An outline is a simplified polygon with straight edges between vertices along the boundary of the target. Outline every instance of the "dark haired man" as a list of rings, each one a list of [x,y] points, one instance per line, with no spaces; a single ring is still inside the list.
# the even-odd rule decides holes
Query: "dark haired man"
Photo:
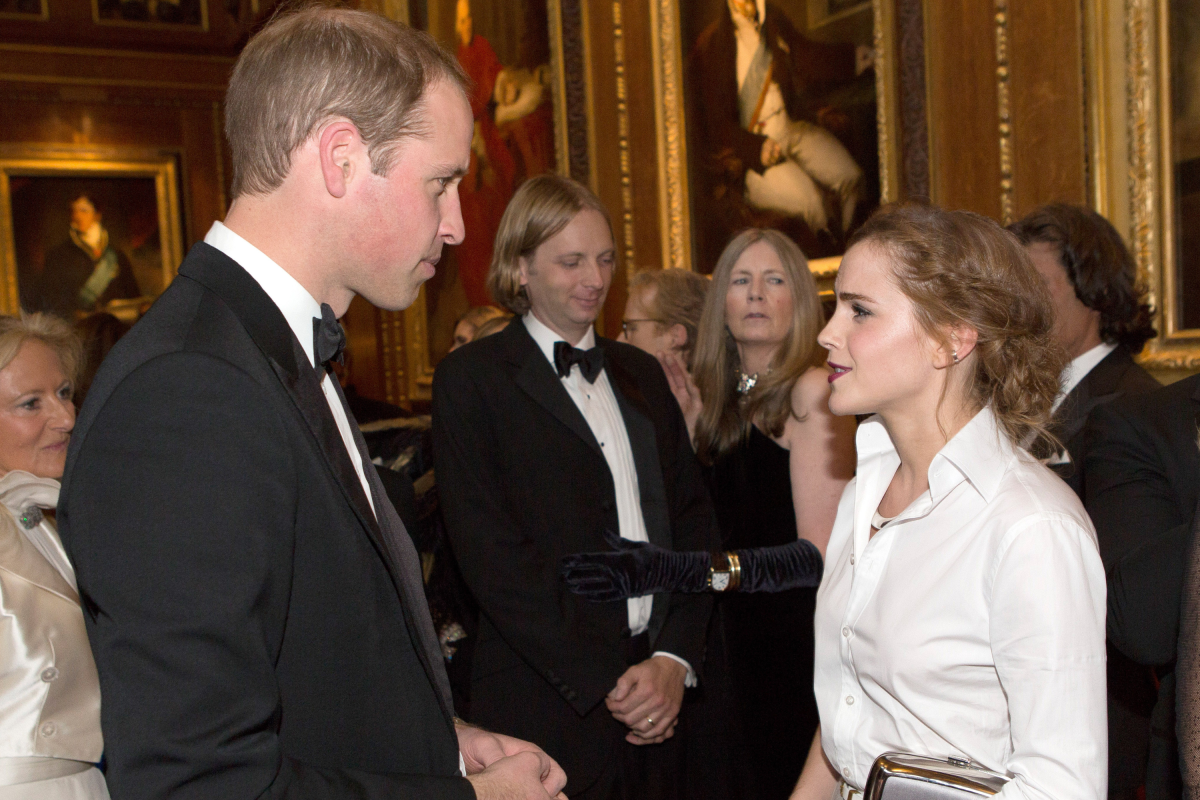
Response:
[[[407,307],[433,272],[443,246],[464,238],[456,187],[467,167],[472,126],[462,70],[427,36],[365,12],[311,7],[278,17],[246,45],[230,79],[226,128],[234,163],[233,206],[183,262],[177,279],[110,355],[96,377],[73,437],[58,513],[63,539],[74,562],[101,683],[108,783],[115,798],[456,798],[548,800],[566,784],[561,768],[534,746],[455,721],[441,652],[424,597],[418,556],[384,489],[330,366],[345,339],[336,321],[357,294],[388,310]]]
[[[1063,391],[1056,405],[1051,431],[1064,447],[1056,453],[1047,448],[1036,453],[1083,498],[1087,439],[1083,434],[1089,414],[1097,407],[1124,395],[1147,393],[1160,387],[1159,383],[1132,359],[1155,334],[1144,289],[1136,284],[1136,264],[1117,232],[1106,219],[1086,207],[1052,203],[1038,208],[1009,228],[1022,241],[1049,290],[1055,309],[1054,336],[1072,358],[1062,376]]]

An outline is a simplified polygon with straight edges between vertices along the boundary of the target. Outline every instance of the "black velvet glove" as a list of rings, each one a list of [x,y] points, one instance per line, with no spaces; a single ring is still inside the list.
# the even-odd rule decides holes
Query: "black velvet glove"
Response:
[[[706,552],[674,552],[646,543],[625,540],[607,530],[604,537],[615,552],[575,554],[563,557],[560,572],[570,591],[596,603],[662,592],[708,592],[711,555]],[[819,585],[823,570],[823,560],[817,548],[809,540],[800,539],[784,545],[735,551],[741,561],[741,592],[774,592]]]

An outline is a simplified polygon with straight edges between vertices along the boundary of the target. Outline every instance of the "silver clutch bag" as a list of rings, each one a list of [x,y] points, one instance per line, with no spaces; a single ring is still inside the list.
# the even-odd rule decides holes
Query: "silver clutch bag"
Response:
[[[1010,779],[1005,776],[982,768],[964,759],[943,760],[915,755],[891,752],[879,756],[872,766],[862,800],[972,800],[997,794]]]

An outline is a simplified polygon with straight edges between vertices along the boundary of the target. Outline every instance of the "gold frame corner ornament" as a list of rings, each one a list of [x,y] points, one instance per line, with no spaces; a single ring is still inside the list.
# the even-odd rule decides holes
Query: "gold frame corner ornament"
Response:
[[[1125,233],[1137,266],[1139,280],[1146,286],[1158,335],[1148,342],[1139,359],[1148,368],[1162,370],[1200,370],[1200,329],[1181,328],[1175,245],[1173,146],[1171,134],[1169,9],[1167,0],[1085,0],[1087,110],[1091,200],[1095,209]],[[1113,69],[1108,55],[1121,52],[1125,54],[1121,70]],[[1124,160],[1115,152],[1124,149]]]
[[[683,60],[679,0],[650,0],[652,52],[658,159],[659,199],[663,268],[693,269],[691,250],[692,239],[688,177],[686,123],[684,107]],[[895,0],[871,0],[876,92],[881,204],[898,200],[901,156],[898,122],[898,90],[896,68]],[[814,275],[823,286],[832,283],[841,257],[810,261]]]
[[[153,178],[155,185],[164,287],[174,279],[183,256],[183,235],[178,176],[177,155],[167,151],[112,148],[64,148],[32,144],[0,146],[0,313],[15,314],[20,312],[18,278],[10,185],[10,177],[124,177]]]

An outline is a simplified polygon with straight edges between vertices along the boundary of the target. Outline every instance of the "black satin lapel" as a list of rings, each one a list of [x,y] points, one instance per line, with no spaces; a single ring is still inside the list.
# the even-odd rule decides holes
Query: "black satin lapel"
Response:
[[[293,340],[295,359],[300,368],[298,373],[293,373],[271,358],[270,363],[317,441],[335,480],[357,515],[375,539],[378,546],[382,546],[382,533],[347,451],[324,395],[316,378],[316,372],[311,367],[303,368],[308,364],[307,357]]]
[[[426,599],[419,555],[407,530],[391,502],[370,458],[366,444],[339,384],[334,382],[335,389],[350,422],[351,431],[364,466],[385,544],[384,551],[392,562],[392,570],[402,602],[402,607],[415,650],[430,681],[437,689],[438,698],[448,725],[453,733],[453,703],[449,681],[442,660],[442,653]]]
[[[657,435],[645,399],[632,376],[611,358],[607,358],[606,368],[625,424],[635,464],[643,517],[650,542],[660,547],[673,549],[663,476],[657,445]]]
[[[600,447],[586,421],[549,363],[535,345],[535,349],[525,360],[516,377],[517,385],[556,418],[587,443],[599,456],[604,457]]]

